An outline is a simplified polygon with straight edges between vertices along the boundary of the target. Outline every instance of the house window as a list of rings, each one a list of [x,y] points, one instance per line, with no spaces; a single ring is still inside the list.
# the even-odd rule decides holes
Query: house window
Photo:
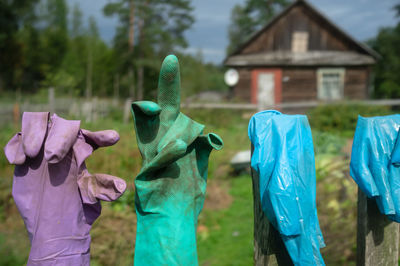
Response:
[[[318,90],[318,99],[323,100],[339,100],[343,99],[344,78],[345,70],[341,68],[329,68],[325,69],[319,69],[317,73],[317,78],[318,82],[317,86]]]
[[[308,50],[308,40],[309,36],[308,32],[301,31],[297,31],[292,34],[292,42],[291,44],[292,48],[292,52],[298,53],[305,52]]]

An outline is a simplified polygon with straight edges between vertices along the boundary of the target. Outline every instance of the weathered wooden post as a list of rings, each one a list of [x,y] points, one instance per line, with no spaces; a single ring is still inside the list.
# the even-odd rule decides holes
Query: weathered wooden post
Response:
[[[114,77],[114,83],[113,87],[114,91],[113,96],[113,106],[117,107],[119,102],[119,74],[115,74]]]
[[[259,177],[257,172],[251,169],[252,180],[253,184],[254,220],[254,260],[256,266],[279,265],[293,265],[292,261],[280,236],[279,233],[270,223],[262,210],[260,197],[259,182]],[[252,155],[254,148],[252,144],[251,151]]]
[[[19,86],[16,91],[16,102],[14,103],[13,110],[13,118],[14,126],[17,128],[19,126],[20,122],[20,116],[21,118],[20,111],[21,93],[21,89]]]
[[[255,244],[255,265],[261,265],[277,264],[282,265],[325,265],[319,249],[325,246],[319,225],[316,207],[316,177],[314,151],[310,126],[306,115],[286,115],[274,110],[268,110],[254,114],[250,120],[248,130],[249,137],[252,144],[252,155],[251,162],[252,170],[255,224],[254,228]]]
[[[357,265],[375,266],[398,265],[400,208],[397,203],[399,201],[398,192],[399,186],[396,180],[400,175],[400,141],[399,134],[400,116],[396,115],[391,115],[387,116],[365,117],[359,116],[356,129],[354,134],[350,167],[350,174],[359,187],[358,195],[357,242]]]
[[[52,113],[56,112],[55,111],[55,94],[54,87],[50,87],[48,90],[48,97],[49,111]]]
[[[123,117],[123,121],[125,124],[129,122],[130,121],[131,111],[131,106],[133,99],[131,98],[127,98],[125,101],[124,106]]]
[[[375,199],[369,199],[359,188],[358,193],[358,207],[357,230],[357,266],[387,266],[398,265],[399,243],[399,224],[390,220],[383,214],[379,210]]]

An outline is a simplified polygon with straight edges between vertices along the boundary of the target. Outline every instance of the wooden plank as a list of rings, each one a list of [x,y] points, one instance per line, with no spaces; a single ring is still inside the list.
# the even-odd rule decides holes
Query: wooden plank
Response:
[[[316,86],[317,82],[316,77],[316,68],[284,68],[282,73],[283,78],[288,77],[288,79],[284,82],[282,82],[282,101],[285,102],[315,100],[317,99],[317,90]]]
[[[55,111],[55,91],[54,87],[50,87],[48,90],[48,103],[49,107],[48,107],[49,109],[48,110],[52,113],[56,112]]]
[[[261,205],[259,185],[259,177],[257,172],[252,169],[251,170],[253,185],[253,193],[254,215],[254,261],[256,266],[279,265],[293,265],[293,264],[278,231],[274,229],[263,212]],[[254,148],[252,145],[251,149],[251,153],[253,153]]]
[[[262,52],[282,50],[289,51],[291,50],[291,40],[293,32],[298,31],[305,31],[309,33],[309,50],[321,51],[322,50],[338,50],[342,51],[351,50],[360,50],[352,42],[346,38],[335,28],[313,11],[301,5],[299,5],[294,7],[284,16],[279,19],[244,48],[241,52],[241,54],[249,54]]]
[[[399,241],[399,224],[395,222],[390,221],[386,216],[381,214],[377,206],[375,199],[368,199],[363,192],[359,188],[358,193],[358,207],[357,230],[357,266],[391,266],[398,265]]]
[[[248,68],[240,68],[238,70],[240,78],[238,83],[234,88],[234,95],[237,99],[238,98],[247,102],[251,102],[251,92],[250,88],[251,80],[251,70]]]
[[[368,94],[368,87],[369,83],[368,72],[368,67],[347,67],[346,69],[344,89],[344,93],[345,97],[352,99],[363,99],[367,98]]]

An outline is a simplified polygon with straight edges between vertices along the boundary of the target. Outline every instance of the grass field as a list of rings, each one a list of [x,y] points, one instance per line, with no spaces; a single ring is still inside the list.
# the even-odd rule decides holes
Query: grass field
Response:
[[[229,162],[235,153],[242,150],[249,149],[250,145],[247,135],[247,126],[250,114],[237,111],[205,111],[185,110],[183,111],[197,121],[206,125],[206,132],[215,132],[223,138],[225,145],[223,151],[214,151],[210,158],[208,187],[205,207],[199,218],[198,235],[198,245],[199,261],[201,265],[251,265],[253,261],[253,211],[251,178],[247,173],[237,176],[233,175]],[[82,128],[96,130],[113,128],[120,133],[121,138],[118,144],[112,147],[98,150],[87,161],[88,171],[108,173],[124,178],[128,183],[128,191],[116,202],[103,204],[103,211],[101,216],[95,223],[92,230],[92,265],[132,265],[133,260],[136,220],[134,208],[134,198],[133,181],[140,168],[141,162],[132,124],[124,124],[117,118],[90,124],[83,123]],[[353,265],[355,260],[356,204],[357,194],[355,185],[348,175],[348,150],[346,154],[347,139],[336,135],[322,133],[313,130],[314,142],[316,146],[317,186],[317,203],[320,222],[327,246],[322,252],[325,262],[329,265]],[[0,265],[25,265],[29,249],[29,243],[25,229],[11,196],[12,175],[13,167],[7,163],[2,152],[0,158]],[[0,144],[2,148],[17,129],[10,125],[0,130]]]

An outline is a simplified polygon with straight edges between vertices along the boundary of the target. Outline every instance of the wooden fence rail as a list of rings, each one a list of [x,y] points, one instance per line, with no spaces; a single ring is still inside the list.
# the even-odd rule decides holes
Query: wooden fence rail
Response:
[[[267,110],[268,109],[290,109],[309,108],[313,108],[318,106],[327,105],[334,105],[338,104],[351,105],[361,104],[366,105],[389,106],[400,106],[400,99],[383,99],[381,100],[372,100],[356,101],[352,100],[346,101],[336,101],[328,102],[312,101],[296,102],[282,103],[274,105],[269,106],[265,106],[261,109]],[[239,103],[183,103],[180,107],[187,108],[210,109],[228,109],[251,110],[256,110],[260,108],[257,104]]]

